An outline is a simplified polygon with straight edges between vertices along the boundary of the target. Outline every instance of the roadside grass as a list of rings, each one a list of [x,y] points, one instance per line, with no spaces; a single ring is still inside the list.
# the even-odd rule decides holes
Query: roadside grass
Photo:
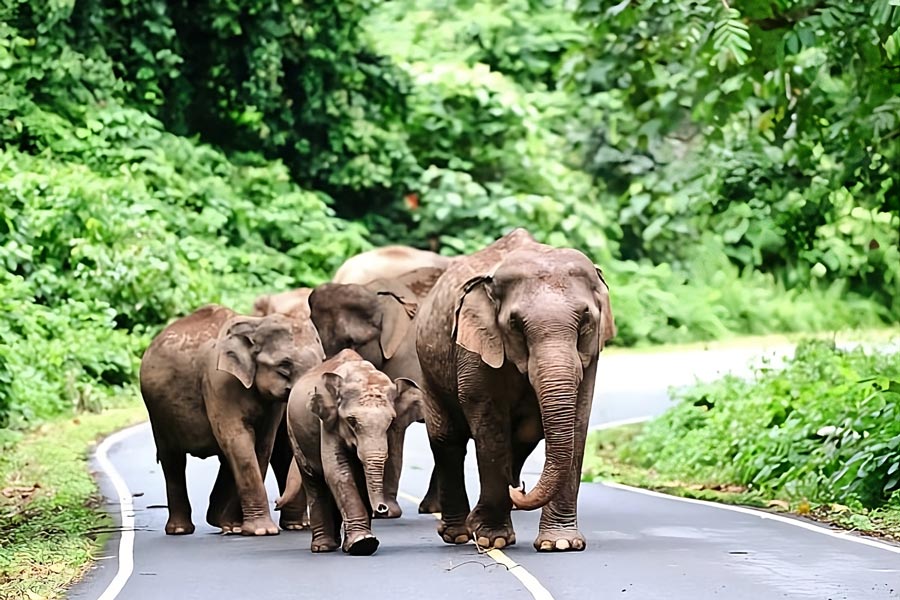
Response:
[[[146,419],[146,413],[142,404],[133,402],[124,407],[104,410],[101,414],[84,414],[52,421],[24,434],[1,430],[0,452],[0,597],[32,600],[62,598],[68,585],[83,575],[92,559],[103,546],[113,523],[104,510],[98,510],[101,500],[97,485],[90,473],[88,458],[95,442],[104,435]]]
[[[842,503],[810,500],[806,497],[796,497],[783,491],[755,488],[718,477],[686,476],[684,470],[677,476],[657,470],[654,466],[638,465],[633,450],[635,443],[648,426],[647,421],[591,432],[587,442],[582,480],[596,482],[611,481],[675,496],[749,507],[771,512],[808,519],[846,530],[878,538],[888,542],[900,543],[900,494],[894,494],[887,503],[876,508],[866,508],[858,502]]]

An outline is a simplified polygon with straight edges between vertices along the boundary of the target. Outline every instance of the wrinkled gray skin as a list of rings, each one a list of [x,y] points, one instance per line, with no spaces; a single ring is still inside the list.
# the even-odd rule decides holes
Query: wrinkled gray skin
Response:
[[[338,269],[333,277],[331,282],[346,284],[350,283],[365,284],[377,279],[393,279],[418,268],[432,267],[444,270],[450,264],[453,259],[428,251],[405,246],[394,245],[379,248],[359,254],[350,258]]]
[[[435,460],[442,512],[439,534],[446,543],[463,543],[473,537],[482,548],[501,548],[516,542],[510,516],[511,507],[527,510],[543,507],[535,548],[542,551],[583,550],[587,542],[577,528],[577,497],[600,344],[616,334],[607,288],[594,265],[581,252],[538,244],[525,230],[517,229],[479,252],[459,260],[450,266],[417,310],[417,351],[424,377],[426,424]],[[468,438],[475,440],[481,487],[480,500],[470,512],[462,471]],[[529,494],[517,488],[523,463],[542,437],[546,440],[546,461],[539,480]]]
[[[332,357],[345,348],[354,349],[365,359],[393,379],[404,377],[418,383],[421,375],[415,348],[414,316],[418,303],[430,290],[442,273],[442,268],[419,268],[394,279],[378,279],[363,286],[355,284],[323,284],[315,289],[309,299],[312,319],[321,337],[327,357]],[[413,421],[422,417],[414,414],[408,422],[395,422],[389,433],[390,452],[385,477],[385,497],[390,510],[377,518],[398,518],[403,513],[397,500],[406,427]]]
[[[147,408],[166,483],[169,517],[165,529],[167,534],[191,534],[194,530],[185,480],[186,453],[202,458],[217,456],[221,464],[210,498],[207,522],[225,531],[250,535],[271,535],[279,533],[270,516],[267,497],[263,482],[277,428],[284,414],[286,401],[297,378],[325,359],[318,335],[309,321],[297,322],[280,315],[261,317],[242,316],[222,306],[206,306],[166,327],[152,342],[142,358],[140,373],[141,393]]]
[[[293,462],[293,454],[288,437],[285,419],[283,419],[276,434],[270,462],[276,479],[281,496],[276,502],[276,510],[280,512],[279,524],[282,529],[299,530],[308,528],[309,523],[306,498],[301,486],[297,483],[298,493],[292,494],[290,503],[284,499],[289,470]],[[278,313],[300,321],[311,319],[308,301],[312,288],[301,287],[284,292],[262,295],[255,300],[253,307],[253,316],[264,316]],[[299,473],[294,473],[294,477],[299,478]]]
[[[312,533],[311,550],[316,553],[334,551],[338,546],[341,523],[344,529],[343,551],[355,555],[371,555],[377,548],[378,542],[371,530],[371,516],[388,512],[383,485],[385,465],[388,455],[388,431],[392,423],[406,420],[421,409],[421,392],[412,381],[402,378],[393,381],[352,350],[344,350],[301,378],[291,392],[287,414],[288,430],[309,504]],[[292,486],[286,492],[288,502]]]

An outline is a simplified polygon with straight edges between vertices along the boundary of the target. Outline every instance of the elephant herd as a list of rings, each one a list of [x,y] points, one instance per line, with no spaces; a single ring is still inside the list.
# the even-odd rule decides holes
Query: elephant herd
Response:
[[[141,362],[140,385],[165,479],[168,507],[167,535],[191,534],[194,530],[185,477],[186,455],[219,458],[219,471],[209,499],[206,521],[226,533],[272,535],[280,532],[271,515],[263,478],[271,463],[282,496],[275,503],[282,529],[312,529],[312,552],[342,551],[356,555],[371,555],[378,547],[371,519],[401,517],[397,499],[405,432],[414,421],[424,421],[434,458],[434,470],[419,512],[440,514],[438,533],[445,543],[460,544],[474,539],[481,548],[501,548],[516,543],[510,510],[543,508],[535,548],[540,551],[582,550],[587,543],[577,527],[577,497],[599,350],[616,332],[607,286],[601,273],[582,252],[539,244],[526,230],[517,229],[477,252],[452,259],[412,248],[392,246],[361,254],[346,261],[328,284],[260,297],[249,316],[213,304],[171,323],[151,342]],[[546,461],[538,481],[530,492],[516,486],[525,460],[542,438],[546,441]],[[472,509],[465,490],[463,467],[468,439],[475,441],[481,493]]]

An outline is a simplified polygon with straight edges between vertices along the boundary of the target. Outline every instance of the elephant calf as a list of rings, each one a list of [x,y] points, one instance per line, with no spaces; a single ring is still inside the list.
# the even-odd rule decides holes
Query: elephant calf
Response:
[[[390,429],[397,424],[407,422],[409,413],[418,414],[421,406],[421,394],[415,383],[402,377],[393,381],[352,350],[344,350],[300,378],[290,395],[287,414],[288,431],[309,503],[312,533],[311,552],[329,552],[337,549],[341,522],[344,528],[343,551],[355,555],[370,555],[378,548],[378,540],[371,532],[371,516],[389,511],[384,494],[385,463],[388,459],[388,439]],[[279,503],[289,502],[293,487],[289,479],[288,489]]]
[[[264,481],[276,431],[285,411],[285,405],[295,381],[308,370],[322,363],[324,354],[317,332],[309,320],[300,321],[277,315],[254,317],[239,315],[225,307],[210,305],[172,323],[153,340],[143,356],[140,371],[141,394],[146,405],[166,483],[169,516],[165,529],[167,534],[190,534],[194,532],[185,478],[186,454],[204,458],[217,455],[221,464],[210,498],[206,522],[225,531],[253,535],[278,534],[278,527],[271,521]]]

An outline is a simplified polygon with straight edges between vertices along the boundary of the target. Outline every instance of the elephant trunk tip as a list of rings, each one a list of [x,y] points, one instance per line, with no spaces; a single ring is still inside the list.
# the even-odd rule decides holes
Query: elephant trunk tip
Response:
[[[377,504],[375,508],[375,512],[379,515],[384,515],[388,513],[389,509],[389,507],[384,503],[382,502]]]
[[[542,507],[549,502],[550,496],[543,494],[536,494],[534,489],[529,495],[525,493],[524,483],[519,487],[509,486],[509,494],[514,508],[518,510],[534,510]]]

